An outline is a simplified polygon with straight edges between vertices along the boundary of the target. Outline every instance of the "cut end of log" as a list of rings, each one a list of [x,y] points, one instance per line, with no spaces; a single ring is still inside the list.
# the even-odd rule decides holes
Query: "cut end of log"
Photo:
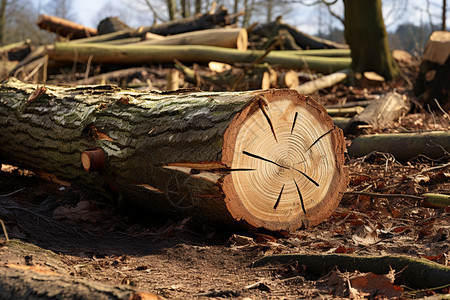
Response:
[[[325,109],[309,97],[303,96],[294,91],[284,90],[272,90],[257,95],[254,101],[239,114],[229,126],[225,135],[222,162],[230,168],[244,171],[233,172],[224,179],[223,185],[228,209],[235,219],[245,221],[254,227],[261,227],[271,230],[287,230],[292,231],[301,227],[314,226],[328,218],[337,206],[347,186],[347,173],[344,167],[344,143],[342,131],[333,124]]]
[[[239,31],[238,36],[236,42],[236,48],[239,50],[243,51],[247,50],[248,46],[248,34],[246,29],[243,28]]]
[[[444,65],[447,60],[450,56],[450,32],[446,31],[434,31],[430,36],[426,46],[422,60],[425,61],[429,61],[440,65]]]
[[[88,172],[97,171],[103,168],[105,164],[105,155],[104,150],[100,148],[84,151],[81,155],[81,159],[82,165],[85,171]]]

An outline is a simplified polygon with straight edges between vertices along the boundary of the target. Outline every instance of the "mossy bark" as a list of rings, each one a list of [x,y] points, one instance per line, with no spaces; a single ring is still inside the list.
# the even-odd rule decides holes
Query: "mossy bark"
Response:
[[[345,10],[345,38],[351,49],[352,67],[356,72],[374,71],[383,76],[389,80],[394,78],[399,75],[399,70],[391,54],[389,46],[388,37],[382,14],[381,0],[362,1],[360,0],[344,0]]]

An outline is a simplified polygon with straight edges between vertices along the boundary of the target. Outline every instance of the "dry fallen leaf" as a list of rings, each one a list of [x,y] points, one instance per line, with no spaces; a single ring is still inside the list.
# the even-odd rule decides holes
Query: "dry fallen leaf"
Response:
[[[392,282],[392,273],[385,275],[377,275],[372,273],[368,273],[361,276],[351,279],[350,278],[350,283],[353,288],[364,294],[370,296],[368,297],[384,296],[388,298],[400,297],[403,293],[403,288],[399,286],[395,286]]]

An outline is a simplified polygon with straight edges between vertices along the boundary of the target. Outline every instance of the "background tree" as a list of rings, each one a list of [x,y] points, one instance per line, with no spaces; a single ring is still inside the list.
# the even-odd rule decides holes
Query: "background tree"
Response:
[[[69,0],[49,0],[46,4],[44,10],[47,14],[59,17],[73,21],[77,21],[77,15],[75,11],[73,9],[73,2]]]
[[[388,39],[388,35],[384,23],[382,13],[381,0],[362,1],[360,0],[344,0],[345,12],[345,38],[351,49],[352,67],[356,72],[375,71],[389,80],[399,75],[399,70],[391,54]]]
[[[0,14],[0,41],[1,45],[4,45],[5,43],[5,26],[6,12],[7,0],[3,0],[1,1]]]

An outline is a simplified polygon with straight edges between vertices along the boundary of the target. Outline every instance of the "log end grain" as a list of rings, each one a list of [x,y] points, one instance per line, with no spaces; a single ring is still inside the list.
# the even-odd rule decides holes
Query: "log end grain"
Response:
[[[258,95],[255,101],[246,107],[234,120],[228,128],[224,138],[223,163],[235,171],[225,178],[222,186],[226,199],[227,208],[235,219],[244,221],[255,227],[261,227],[271,230],[285,230],[292,231],[299,228],[317,225],[329,217],[337,206],[347,186],[347,172],[344,166],[344,143],[342,131],[333,124],[325,109],[309,97],[300,95],[296,91],[282,90],[272,90]]]
[[[96,149],[89,150],[82,152],[81,157],[81,159],[82,165],[86,172],[97,171],[103,168],[105,164],[105,155],[104,151],[100,148],[96,148]]]

